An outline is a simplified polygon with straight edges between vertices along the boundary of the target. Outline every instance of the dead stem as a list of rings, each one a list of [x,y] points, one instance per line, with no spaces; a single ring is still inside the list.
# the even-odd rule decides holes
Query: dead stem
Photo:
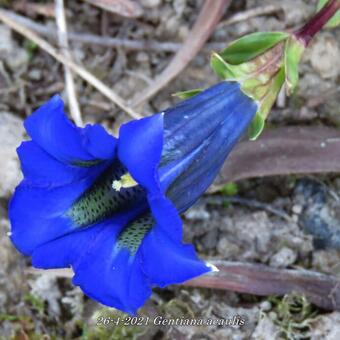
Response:
[[[133,107],[137,107],[155,95],[171,81],[181,72],[182,72],[189,63],[197,54],[210,36],[220,19],[224,13],[225,9],[230,2],[230,0],[206,0],[203,5],[199,15],[191,31],[182,46],[162,73],[155,78],[152,84],[147,87],[144,91],[133,98],[131,102]]]
[[[0,21],[7,25],[15,31],[20,34],[24,36],[35,43],[41,48],[48,53],[58,61],[64,65],[67,65],[73,72],[77,74],[94,87],[102,94],[113,102],[119,107],[133,118],[137,119],[142,117],[128,106],[123,99],[119,96],[106,85],[93,75],[81,66],[77,64],[62,54],[54,47],[45,40],[40,37],[32,31],[8,16],[5,10],[0,10]]]
[[[330,310],[340,310],[340,280],[336,277],[308,270],[298,269],[277,269],[261,264],[244,263],[218,260],[207,261],[217,267],[218,271],[214,271],[183,283],[184,286],[188,286],[215,289],[220,289],[262,296],[275,295],[283,295],[296,292],[304,295],[314,304],[322,308]],[[43,270],[32,268],[26,269],[26,273],[32,275],[49,275],[58,277],[73,278],[73,271],[70,269],[57,269]]]
[[[83,125],[83,121],[81,115],[80,108],[78,103],[75,85],[73,75],[70,69],[67,65],[64,65],[65,74],[65,78],[66,92],[67,92],[70,111],[71,116],[76,124],[76,125],[81,126]],[[67,34],[67,27],[65,15],[64,2],[63,0],[55,0],[55,9],[56,21],[58,29],[58,40],[61,51],[64,56],[72,60],[69,50]]]

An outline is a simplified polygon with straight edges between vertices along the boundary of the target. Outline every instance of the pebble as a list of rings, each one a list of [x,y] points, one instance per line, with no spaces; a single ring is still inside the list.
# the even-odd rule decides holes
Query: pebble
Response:
[[[340,69],[338,65],[339,60],[340,50],[338,43],[335,37],[331,34],[322,34],[319,36],[317,36],[311,45],[308,52],[309,52],[308,56],[312,66],[319,74],[323,79],[327,79],[331,78],[336,79],[340,74]]]
[[[0,158],[2,161],[0,169],[0,198],[9,198],[15,187],[20,181],[22,177],[20,170],[20,166],[16,152],[16,149],[20,144],[24,137],[25,133],[22,120],[19,118],[7,112],[0,112]]]
[[[284,268],[288,266],[293,264],[296,260],[297,258],[297,254],[291,249],[287,247],[282,247],[275,255],[274,254],[270,260],[270,265],[273,267],[280,268]]]
[[[142,0],[140,1],[142,6],[147,8],[151,8],[158,7],[162,2],[162,0]]]

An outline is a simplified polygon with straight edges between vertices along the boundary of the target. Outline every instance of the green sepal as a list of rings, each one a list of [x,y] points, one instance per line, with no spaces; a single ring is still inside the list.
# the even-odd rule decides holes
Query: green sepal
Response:
[[[258,103],[258,110],[255,116],[248,129],[248,135],[251,141],[257,139],[263,130],[265,123],[265,121],[284,83],[285,79],[285,70],[283,66],[278,70],[276,75],[272,77],[266,85],[266,93],[261,96],[263,97],[258,97],[258,93],[255,89],[249,88],[245,88],[241,85],[241,90],[247,95]]]
[[[277,44],[282,41],[288,38],[290,34],[283,32],[257,32],[245,36],[232,42],[226,49],[224,49],[220,55],[224,61],[233,65],[237,65],[251,60],[263,53]]]
[[[204,90],[201,88],[196,88],[198,89],[193,89],[185,91],[178,92],[171,95],[177,97],[181,99],[187,99],[192,97],[198,94]]]
[[[288,95],[292,94],[296,87],[298,83],[299,78],[298,69],[299,63],[302,57],[302,55],[305,49],[304,45],[300,42],[293,36],[286,41],[284,56],[285,70],[286,89]]]
[[[210,60],[210,63],[211,67],[217,76],[223,79],[236,79],[236,75],[232,67],[227,63],[226,63],[220,55],[216,53],[212,53]]]
[[[249,139],[252,140],[256,140],[263,130],[265,125],[265,119],[259,111],[258,111],[250,124],[247,131]]]
[[[329,28],[333,28],[339,26],[340,24],[340,10],[338,10],[328,22],[325,26],[325,27]],[[327,4],[328,0],[319,0],[318,4],[317,5],[317,12],[321,9]]]

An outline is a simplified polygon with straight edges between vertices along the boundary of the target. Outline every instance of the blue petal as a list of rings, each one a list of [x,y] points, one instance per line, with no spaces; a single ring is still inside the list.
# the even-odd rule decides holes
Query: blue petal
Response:
[[[49,269],[54,268],[66,268],[81,262],[83,257],[91,246],[97,236],[102,230],[104,228],[108,226],[106,222],[101,223],[92,227],[77,231],[50,241],[35,248],[32,254],[32,265],[37,268]]]
[[[221,113],[218,114],[223,118],[217,127],[211,133],[206,135],[204,139],[185,157],[174,160],[160,170],[160,174],[162,181],[162,185],[167,184],[174,179],[174,174],[178,176],[169,187],[166,194],[175,205],[180,212],[182,212],[189,208],[204,192],[214,180],[228,155],[231,150],[249,125],[255,114],[257,107],[255,103],[249,98],[241,93],[237,96],[237,101],[230,106],[230,101],[226,103]],[[187,135],[187,131],[183,131],[182,136],[189,140],[189,143],[194,139]],[[179,171],[167,174],[167,168],[180,169]],[[181,148],[183,152],[186,148]]]
[[[103,221],[91,227],[77,230],[72,233],[66,235],[55,239],[43,244],[35,249],[32,255],[32,262],[35,267],[47,269],[52,268],[60,268],[72,266],[75,268],[82,262],[83,256],[87,254],[95,244],[95,240],[102,230],[106,228],[113,228],[118,233],[127,222],[137,214],[136,210],[128,213],[118,215],[112,218]],[[114,245],[114,239],[111,244]]]
[[[127,168],[129,172],[135,180],[147,190],[148,194],[148,201],[153,214],[158,223],[170,237],[178,240],[182,240],[182,231],[180,219],[176,210],[170,200],[165,197],[159,182],[158,168],[162,151],[163,141],[163,114],[158,114],[153,116],[130,122],[122,126],[120,130],[120,136],[118,144],[118,157]]]
[[[165,111],[164,116],[164,145],[162,155],[162,165],[165,160],[168,164],[170,160],[180,160],[198,147],[213,133],[218,129],[223,122],[231,115],[238,116],[237,119],[242,120],[243,115],[247,115],[247,111],[234,113],[234,108],[246,100],[249,104],[249,108],[256,107],[255,103],[241,91],[239,84],[224,81],[208,89],[189,100],[190,104],[185,101],[180,105],[176,106]]]
[[[132,121],[123,125],[120,129],[118,145],[118,156],[121,161],[126,167],[134,179],[150,193],[157,193],[160,191],[157,170],[162,151],[163,141],[163,114],[156,114],[156,115],[138,120]]]
[[[148,279],[142,271],[141,257],[138,252],[132,256],[125,248],[115,252],[115,245],[119,235],[130,219],[137,214],[137,210],[125,214],[112,218],[87,229],[78,231],[47,243],[34,250],[32,257],[33,266],[40,268],[60,268],[72,266],[75,273],[73,280],[74,284],[80,286],[86,295],[106,305],[117,308],[133,315],[138,308],[142,306],[151,293],[150,283]]]
[[[117,140],[112,135],[108,134],[106,130],[99,124],[89,125],[88,123],[83,130],[83,135],[86,137],[84,141],[84,145],[87,151],[92,155],[94,159],[111,159],[115,156]]]
[[[66,164],[59,161],[46,152],[33,141],[26,141],[28,142],[23,142],[17,150],[21,165],[22,170],[25,180],[33,186],[49,187],[50,188],[65,185],[78,180],[88,175],[94,170],[90,167],[79,167]]]
[[[24,124],[27,131],[33,141],[52,156],[62,162],[75,164],[80,161],[92,161],[95,159],[106,159],[111,158],[114,153],[116,142],[115,138],[111,136],[99,125],[89,126],[83,129],[77,127],[68,120],[64,112],[64,105],[62,99],[58,96],[54,96],[31,115],[26,120]],[[104,150],[105,146],[108,149]]]
[[[173,204],[170,200],[163,196],[157,195],[149,195],[148,200],[152,214],[156,221],[159,229],[171,239],[175,242],[181,242],[183,237],[182,226],[182,222],[177,210]]]
[[[90,297],[108,306],[114,307],[131,314],[135,314],[136,310],[142,306],[151,294],[151,290],[149,281],[142,271],[142,267],[141,258],[138,251],[133,257],[127,249],[122,249],[118,252],[114,252],[114,245],[121,229],[116,226],[112,226],[109,228],[103,228],[80,263],[74,268],[75,272],[73,283],[77,285]]]
[[[65,234],[74,231],[75,227],[70,219],[64,215],[72,204],[94,181],[103,170],[104,165],[93,167],[89,175],[78,181],[67,185],[53,188],[35,187],[31,186],[27,180],[23,180],[16,189],[9,206],[9,215],[11,223],[11,240],[19,250],[26,255],[30,255],[36,247],[48,241],[52,240]]]
[[[141,246],[143,269],[145,275],[149,277],[152,283],[160,287],[164,287],[170,284],[180,283],[211,271],[209,267],[196,256],[194,248],[190,245],[185,245],[171,240],[156,224],[151,231],[146,236]]]

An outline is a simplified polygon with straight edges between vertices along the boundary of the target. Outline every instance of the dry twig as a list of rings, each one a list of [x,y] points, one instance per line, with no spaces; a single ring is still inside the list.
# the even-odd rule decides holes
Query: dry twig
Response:
[[[188,64],[197,54],[210,36],[224,12],[226,7],[230,2],[230,0],[206,0],[195,23],[193,28],[186,39],[182,47],[161,74],[155,78],[154,82],[132,100],[132,107],[137,107],[149,99],[153,96],[175,78],[179,73],[183,71]]]
[[[69,67],[70,69],[81,77],[94,87],[106,97],[113,102],[133,118],[141,118],[141,116],[134,111],[129,107],[127,105],[124,100],[113,91],[106,85],[81,66],[75,63],[71,60],[63,55],[55,48],[46,41],[33,32],[17,22],[7,15],[7,11],[3,10],[0,10],[0,21],[12,28],[15,31],[19,33],[35,43],[44,50],[56,59],[56,60]]]
[[[283,127],[275,129],[268,129],[255,141],[243,141],[236,146],[225,163],[216,181],[209,191],[214,192],[220,189],[225,183],[248,178],[253,178],[266,176],[315,173],[323,173],[340,172],[340,133],[338,129],[326,127],[301,127]]]
[[[71,60],[72,60],[69,50],[67,35],[67,27],[65,15],[64,2],[63,0],[55,0],[55,9],[56,21],[58,29],[58,37],[59,45],[64,56]],[[67,65],[64,65],[65,73],[65,82],[71,116],[75,122],[78,126],[82,126],[83,123],[79,106],[73,77],[72,73],[70,69]]]
[[[293,292],[297,292],[303,294],[312,302],[319,307],[330,310],[340,310],[340,280],[335,277],[308,270],[296,269],[276,269],[265,265],[236,262],[222,261],[209,261],[219,269],[220,271],[198,277],[184,283],[184,285],[198,287],[229,290],[244,293],[262,296],[275,295],[284,295]]]
[[[53,3],[44,4],[38,3],[33,3],[29,2],[26,0],[15,0],[17,1],[13,1],[12,7],[15,11],[16,10],[24,12],[28,15],[37,16],[35,15],[40,15],[48,17],[54,17],[55,13]]]
[[[208,262],[217,267],[218,271],[214,271],[183,283],[183,285],[188,286],[216,289],[220,289],[262,296],[275,295],[284,295],[293,292],[297,292],[303,294],[312,302],[319,307],[331,310],[340,310],[340,280],[336,277],[308,270],[298,269],[276,269],[265,265],[246,263],[216,260]],[[74,277],[71,269],[58,269],[44,270],[28,268],[25,273],[36,275],[42,274],[68,278]]]
[[[171,42],[161,42],[150,40],[135,40],[118,38],[114,38],[106,36],[101,36],[93,34],[83,33],[68,32],[68,41],[74,41],[86,44],[96,45],[110,47],[122,48],[126,50],[137,51],[142,50],[162,52],[175,52],[179,51],[182,45],[181,43]],[[32,20],[11,11],[6,10],[5,12],[8,17],[31,30],[39,34],[53,39],[57,39],[57,30],[52,27],[37,23]],[[222,50],[226,45],[226,43],[212,42],[205,45],[202,51],[210,53],[213,50]]]
[[[262,6],[255,8],[250,9],[236,14],[225,20],[220,22],[217,27],[218,28],[222,28],[226,26],[230,25],[243,21],[245,21],[251,18],[259,16],[266,15],[279,12],[283,10],[281,5],[268,5],[266,6]]]
[[[229,197],[231,196],[224,196],[210,195],[206,197],[205,196],[204,200],[206,203],[214,205],[222,205],[227,202],[230,203],[234,203],[250,207],[251,208],[256,208],[260,209],[265,210],[275,215],[280,217],[285,220],[289,222],[292,222],[293,220],[287,213],[280,209],[274,207],[273,205],[257,201],[258,200],[244,198],[242,197],[235,196]]]

